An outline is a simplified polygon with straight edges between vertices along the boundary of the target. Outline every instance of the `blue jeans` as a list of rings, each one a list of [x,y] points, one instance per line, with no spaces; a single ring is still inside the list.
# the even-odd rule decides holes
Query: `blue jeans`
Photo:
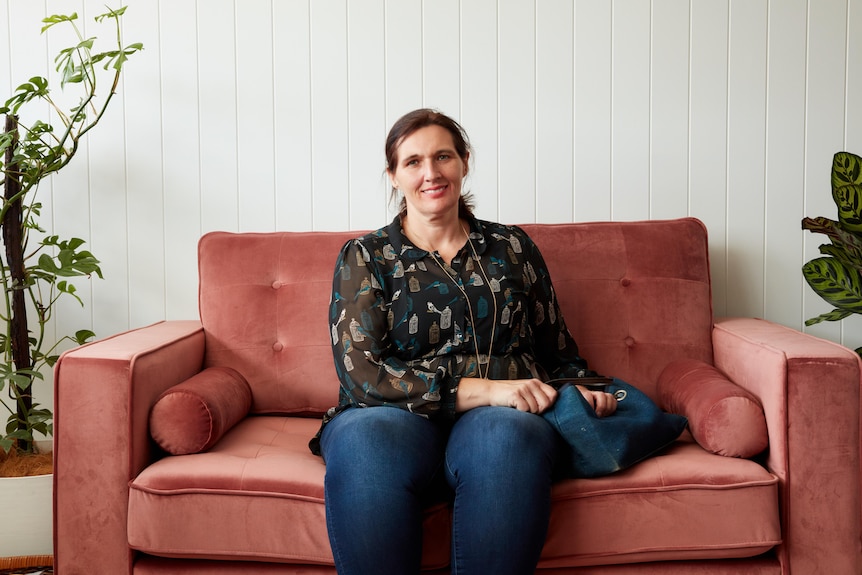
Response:
[[[451,575],[488,574],[533,574],[544,543],[550,511],[550,493],[557,442],[556,433],[542,417],[503,407],[481,407],[465,413],[453,423],[431,421],[394,407],[350,408],[333,419],[324,429],[320,446],[326,463],[325,493],[327,525],[338,574],[399,575],[419,573],[422,550],[422,509],[448,484],[447,496],[453,497]]]

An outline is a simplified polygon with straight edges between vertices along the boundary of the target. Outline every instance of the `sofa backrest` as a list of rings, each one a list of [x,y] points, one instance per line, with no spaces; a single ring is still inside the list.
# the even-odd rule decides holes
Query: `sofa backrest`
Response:
[[[712,362],[712,315],[706,229],[697,219],[687,218],[666,221],[529,224],[522,226],[536,242],[546,260],[565,319],[584,356],[598,372],[623,378],[655,397],[655,381],[667,362],[679,358],[696,358]],[[328,309],[335,258],[344,243],[361,232],[310,232],[242,233],[212,232],[199,240],[200,314],[206,337],[206,366],[229,366],[243,373],[253,389],[253,413],[319,414],[336,403],[338,384],[334,369],[328,325]]]
[[[707,235],[706,227],[696,218],[684,218],[675,220],[542,225],[532,224],[522,226],[538,245],[547,264],[567,326],[578,344],[582,356],[601,374],[616,376],[636,386],[655,399],[655,387],[659,374],[671,360],[685,358],[699,359],[712,364],[712,333],[713,321]]]

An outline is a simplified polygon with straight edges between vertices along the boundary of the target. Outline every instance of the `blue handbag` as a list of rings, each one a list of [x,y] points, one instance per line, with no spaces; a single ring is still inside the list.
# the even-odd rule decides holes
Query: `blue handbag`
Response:
[[[596,477],[613,473],[631,466],[649,457],[675,441],[687,426],[687,419],[682,416],[664,412],[645,394],[632,385],[615,378],[601,388],[615,396],[618,402],[616,412],[610,416],[598,417],[591,406],[575,386],[581,382],[577,378],[554,380],[547,382],[558,389],[558,400],[543,415],[567,443],[561,454],[561,472],[568,477]]]

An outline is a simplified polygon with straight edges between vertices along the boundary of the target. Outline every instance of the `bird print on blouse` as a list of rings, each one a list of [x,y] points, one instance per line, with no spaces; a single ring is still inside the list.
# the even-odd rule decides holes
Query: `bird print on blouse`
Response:
[[[341,384],[338,404],[324,416],[324,424],[347,406],[394,406],[425,417],[455,417],[455,393],[461,377],[476,377],[480,372],[492,379],[520,379],[545,374],[550,377],[576,377],[589,371],[562,318],[545,262],[533,241],[520,228],[469,218],[469,240],[448,265],[441,258],[413,245],[403,233],[398,216],[387,226],[346,243],[337,257],[329,316],[335,366]],[[474,309],[473,326],[465,293]]]

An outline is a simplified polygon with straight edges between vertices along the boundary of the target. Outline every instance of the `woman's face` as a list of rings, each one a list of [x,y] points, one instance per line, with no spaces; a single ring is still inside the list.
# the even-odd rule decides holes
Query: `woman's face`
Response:
[[[453,209],[457,213],[462,181],[468,170],[467,163],[468,158],[461,158],[456,151],[452,136],[445,128],[435,125],[431,125],[420,129],[405,138],[397,148],[397,163],[394,171],[388,171],[393,186],[401,190],[406,200],[408,214],[417,213],[430,217],[447,213]]]

